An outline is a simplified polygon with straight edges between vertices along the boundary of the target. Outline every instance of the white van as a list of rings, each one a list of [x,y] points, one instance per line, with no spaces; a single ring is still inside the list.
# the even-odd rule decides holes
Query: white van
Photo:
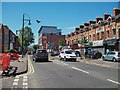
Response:
[[[77,58],[75,52],[71,49],[65,49],[61,51],[59,56],[60,58],[60,60],[65,60],[63,61],[69,60],[76,61]]]

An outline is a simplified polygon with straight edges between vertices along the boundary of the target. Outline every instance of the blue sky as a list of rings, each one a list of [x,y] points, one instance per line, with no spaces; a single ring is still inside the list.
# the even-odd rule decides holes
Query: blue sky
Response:
[[[80,25],[86,23],[84,22],[88,22],[91,20],[95,20],[96,17],[103,17],[104,13],[109,13],[107,14],[113,15],[113,8],[117,8],[118,7],[118,3],[116,2],[2,2],[2,22],[5,26],[6,24],[15,34],[16,30],[17,30],[21,29],[22,25],[22,17],[23,13],[27,13],[30,17],[32,25],[29,27],[31,27],[33,32],[34,32],[35,38],[35,43],[37,43],[38,39],[38,31],[41,26],[56,26],[61,29],[63,34],[67,34],[75,30],[74,29],[74,28],[79,26]],[[36,23],[36,19],[40,20],[41,22],[40,24]],[[26,18],[28,18],[27,15]],[[27,25],[27,23],[24,24]]]

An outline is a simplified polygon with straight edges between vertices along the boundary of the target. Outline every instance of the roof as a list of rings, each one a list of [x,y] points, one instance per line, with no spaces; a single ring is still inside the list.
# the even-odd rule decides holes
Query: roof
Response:
[[[38,32],[38,33],[41,32],[42,28],[57,28],[57,26],[41,26]]]

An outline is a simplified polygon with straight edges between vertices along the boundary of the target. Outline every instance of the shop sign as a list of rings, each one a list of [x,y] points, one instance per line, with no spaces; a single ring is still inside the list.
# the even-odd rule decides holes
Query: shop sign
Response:
[[[93,41],[93,46],[103,46],[103,40],[98,40],[100,41]]]

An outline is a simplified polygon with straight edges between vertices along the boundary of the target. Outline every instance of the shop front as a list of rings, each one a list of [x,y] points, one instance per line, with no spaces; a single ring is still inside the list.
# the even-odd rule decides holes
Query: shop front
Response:
[[[93,46],[92,44],[93,49],[98,51],[102,53],[103,56],[104,52],[103,41],[103,40],[96,40],[98,41],[93,41]]]
[[[118,48],[117,39],[108,39],[110,40],[105,40],[103,41],[104,51],[105,55],[108,51],[114,51],[118,50]]]

